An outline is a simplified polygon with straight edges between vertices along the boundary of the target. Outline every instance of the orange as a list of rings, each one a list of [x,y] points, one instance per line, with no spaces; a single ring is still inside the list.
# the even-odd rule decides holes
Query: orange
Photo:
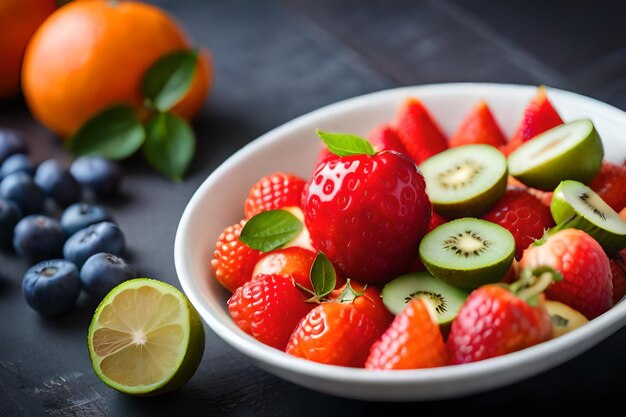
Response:
[[[19,92],[22,60],[27,43],[37,28],[56,8],[56,0],[0,0],[0,98],[7,98],[15,95]]]
[[[32,112],[39,121],[63,137],[70,136],[87,120],[101,110],[115,103],[124,102],[134,105],[139,112],[142,108],[143,100],[141,89],[142,79],[147,69],[162,56],[175,50],[190,48],[190,44],[182,30],[172,18],[156,7],[141,3],[104,0],[69,3],[58,10],[36,31],[25,53],[22,85],[25,97]],[[199,111],[206,97],[212,78],[210,63],[207,56],[200,54],[193,82],[188,92],[172,110],[181,117],[190,119]]]

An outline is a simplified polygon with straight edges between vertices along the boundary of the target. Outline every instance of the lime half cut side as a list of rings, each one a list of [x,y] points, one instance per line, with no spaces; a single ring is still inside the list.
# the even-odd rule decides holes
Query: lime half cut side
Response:
[[[146,278],[137,278],[123,283],[113,289],[104,299],[96,310],[89,329],[88,340],[90,356],[93,368],[98,377],[109,386],[126,394],[139,395],[157,395],[177,389],[190,379],[197,369],[204,351],[204,331],[200,317],[185,295],[174,287],[166,283]]]

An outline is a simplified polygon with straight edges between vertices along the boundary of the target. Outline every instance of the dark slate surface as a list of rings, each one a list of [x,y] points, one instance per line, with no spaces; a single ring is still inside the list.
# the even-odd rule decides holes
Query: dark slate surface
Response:
[[[264,132],[296,116],[344,98],[391,87],[432,82],[473,81],[540,83],[581,92],[626,109],[626,5],[622,2],[520,1],[508,2],[460,1],[396,1],[376,2],[319,0],[315,1],[293,0],[284,2],[156,0],[184,24],[197,43],[211,47],[216,65],[215,87],[196,125],[199,142],[196,160],[185,183],[172,184],[152,173],[138,157],[124,163],[127,174],[122,196],[107,204],[127,235],[132,261],[142,275],[150,276],[178,285],[172,256],[174,234],[184,206],[202,180],[234,151]],[[95,302],[85,297],[68,315],[56,320],[44,320],[26,306],[20,295],[21,276],[28,265],[5,252],[0,255],[0,416],[114,416],[225,415],[248,416],[423,414],[427,415],[475,412],[489,414],[540,412],[621,403],[625,371],[626,329],[619,332],[581,356],[539,376],[492,392],[454,400],[408,404],[368,403],[337,398],[306,390],[259,370],[207,329],[207,349],[197,374],[181,391],[160,398],[146,399],[125,396],[104,386],[91,371],[85,339]],[[18,101],[0,104],[0,126],[21,129],[27,137],[37,161],[53,156],[68,159],[59,143],[30,117],[24,104]]]

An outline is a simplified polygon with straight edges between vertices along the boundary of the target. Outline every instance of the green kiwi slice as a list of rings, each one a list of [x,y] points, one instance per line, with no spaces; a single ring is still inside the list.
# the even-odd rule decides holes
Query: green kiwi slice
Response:
[[[487,212],[502,196],[506,190],[507,178],[507,164],[506,159],[495,147],[481,144],[477,145],[468,145],[452,148],[431,157],[420,165],[420,169],[425,178],[428,196],[437,212],[447,218],[455,218],[468,216],[479,217]]]
[[[588,184],[597,174],[600,170],[604,154],[602,142],[592,122],[586,118],[558,126],[539,135],[524,144],[510,154],[508,159],[509,173],[528,186],[551,192],[561,181],[569,179],[576,180]]]
[[[626,222],[597,194],[587,186],[577,181],[565,180],[555,189],[550,207],[552,215],[559,228],[567,227],[580,229],[586,232],[596,240],[609,255],[626,248]]]
[[[440,325],[446,325],[452,322],[455,318],[460,308],[468,296],[468,292],[459,289],[449,285],[425,271],[403,275],[391,281],[385,285],[382,291],[382,299],[387,308],[394,314],[399,314],[408,302],[414,297],[421,297],[431,303],[436,314],[437,320]]]
[[[425,236],[420,243],[419,251],[422,262],[431,274],[453,286],[469,290],[474,289],[484,284],[500,281],[506,274],[513,260],[515,252],[515,242],[511,233],[502,227],[493,223],[475,218],[462,218],[444,224],[436,228]]]

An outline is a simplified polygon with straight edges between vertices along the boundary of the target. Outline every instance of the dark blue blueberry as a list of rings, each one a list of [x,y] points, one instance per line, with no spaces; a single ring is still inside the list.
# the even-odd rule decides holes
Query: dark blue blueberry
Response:
[[[109,160],[100,157],[88,156],[84,156],[75,160],[70,169],[75,178],[86,188],[91,190],[98,198],[105,198],[116,193],[119,187],[122,177],[121,169],[117,164]]]
[[[35,165],[30,158],[30,157],[24,154],[14,154],[5,159],[0,168],[0,179],[5,177],[13,173],[18,172],[24,172],[31,176],[33,176],[35,172]]]
[[[43,205],[44,198],[40,189],[31,177],[27,174],[23,172],[19,172],[8,175],[0,184],[0,198],[11,200],[18,205],[23,214],[29,214],[41,212]]]
[[[41,163],[37,169],[35,176],[35,181],[46,196],[52,198],[60,205],[65,207],[81,200],[82,196],[82,187],[73,176],[68,169],[64,168],[57,160],[50,159]]]
[[[33,266],[25,273],[22,285],[23,296],[27,304],[32,308],[41,314],[47,316],[56,316],[70,309],[76,301],[80,293],[81,285],[78,270],[74,264],[65,260],[58,259],[44,261]]]
[[[118,226],[110,222],[102,222],[90,226],[75,233],[66,241],[63,250],[64,258],[72,262],[81,268],[87,259],[93,255],[102,252],[109,253],[120,256],[123,254],[125,247],[125,238]]]
[[[0,129],[0,165],[5,161],[5,159],[11,155],[19,153],[23,154],[27,154],[27,147],[25,143],[21,137],[16,131],[5,129]]]
[[[135,269],[123,259],[117,256],[107,253],[99,253],[90,257],[85,263],[80,271],[80,277],[84,291],[99,298],[103,298],[107,293],[122,282],[136,277]]]
[[[60,223],[56,220],[42,215],[29,215],[18,222],[14,230],[13,244],[17,253],[30,262],[34,263],[42,260],[55,258],[60,256],[63,247],[64,237]]]
[[[22,216],[18,206],[12,201],[4,199],[0,199],[0,248],[7,249],[12,247],[13,233],[15,227],[21,218]]]
[[[111,218],[107,211],[102,207],[85,203],[76,203],[66,208],[61,217],[60,222],[66,236],[70,236],[78,231],[91,225],[105,221],[111,221]]]

